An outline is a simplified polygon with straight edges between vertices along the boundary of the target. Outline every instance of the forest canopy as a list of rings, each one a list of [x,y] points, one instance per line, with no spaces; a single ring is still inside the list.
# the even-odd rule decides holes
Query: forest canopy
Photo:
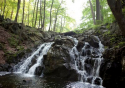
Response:
[[[75,27],[76,22],[74,18],[70,17],[69,13],[68,15],[67,12],[66,1],[64,0],[1,0],[0,3],[1,8],[0,9],[0,14],[5,16],[4,17],[4,18],[8,18],[16,22],[22,23],[29,26],[39,28],[43,30],[43,31],[47,31],[64,32],[73,30],[79,30],[83,29],[84,30],[89,29],[92,27],[96,27],[102,24],[111,23],[115,21],[114,13],[113,15],[111,9],[109,6],[107,2],[108,0],[86,0],[88,4],[84,4],[83,2],[83,8],[81,22],[79,25],[80,26]],[[74,2],[75,4],[75,0],[71,0],[73,4]],[[125,9],[123,8],[122,10],[124,14]],[[121,3],[124,3],[124,0],[121,0]],[[123,6],[125,4],[122,4],[122,8]]]

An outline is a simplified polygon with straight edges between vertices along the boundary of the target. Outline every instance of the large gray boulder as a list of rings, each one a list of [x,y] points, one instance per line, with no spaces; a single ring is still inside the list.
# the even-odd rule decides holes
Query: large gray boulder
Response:
[[[43,65],[44,63],[44,75],[49,76],[58,77],[65,78],[71,80],[78,80],[78,75],[75,69],[71,69],[70,65],[71,61],[69,52],[71,52],[69,51],[73,48],[74,44],[73,41],[69,38],[64,38],[62,39],[56,39],[55,42],[49,50],[47,54],[47,55],[44,56]]]

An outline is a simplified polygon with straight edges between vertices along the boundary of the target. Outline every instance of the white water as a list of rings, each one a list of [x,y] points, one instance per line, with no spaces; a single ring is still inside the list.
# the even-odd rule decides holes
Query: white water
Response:
[[[71,59],[71,68],[76,70],[79,74],[79,80],[78,85],[76,82],[74,85],[70,84],[73,86],[68,87],[66,88],[78,88],[74,87],[79,85],[84,85],[84,88],[97,88],[97,87],[89,87],[90,86],[96,86],[94,85],[96,80],[98,79],[99,83],[100,86],[102,85],[102,80],[99,76],[99,71],[101,63],[103,58],[102,57],[102,53],[104,50],[103,46],[101,42],[97,36],[95,36],[99,41],[99,48],[95,48],[91,46],[90,46],[88,42],[85,42],[84,46],[83,47],[80,52],[78,51],[76,47],[78,44],[78,40],[76,38],[68,37],[71,38],[73,41],[74,39],[74,46],[70,52],[69,52]],[[41,45],[40,45],[38,49],[29,57],[24,61],[22,65],[20,65],[19,70],[18,68],[17,72],[26,73],[28,75],[34,75],[35,73],[36,68],[39,66],[41,66],[42,68],[43,62],[42,64],[43,56],[47,54],[48,51],[53,43],[45,43]],[[31,66],[30,66],[32,62],[32,58],[33,60],[35,56],[36,60],[36,63]],[[94,57],[91,55],[94,55],[98,57]],[[78,87],[79,88],[83,88],[82,87]],[[100,88],[102,87],[98,87],[98,88]],[[89,54],[88,52],[89,50]]]
[[[30,56],[27,58],[19,68],[17,71],[18,72],[22,73],[26,73],[30,75],[34,75],[36,67],[43,65],[42,64],[43,55],[47,54],[47,53],[49,49],[53,43],[45,43],[41,45],[40,45],[38,49]],[[32,60],[36,55],[37,57],[37,59],[35,60],[37,60],[35,64],[31,67],[30,68],[29,70],[29,65],[30,65]],[[28,72],[27,73],[27,71],[28,71]]]
[[[36,67],[43,65],[42,61],[43,59],[43,55],[46,55],[48,51],[51,46],[52,42],[51,44],[49,43],[47,44],[45,44],[45,46],[42,51],[40,55],[37,60],[36,64],[35,64],[29,69],[28,74],[34,75]]]
[[[79,77],[79,81],[87,83],[88,81],[90,84],[94,84],[96,79],[100,80],[99,81],[99,84],[102,85],[102,80],[99,76],[99,71],[102,59],[103,59],[102,57],[102,53],[104,50],[103,46],[101,42],[97,36],[95,36],[99,41],[99,48],[95,48],[89,45],[88,41],[87,43],[86,41],[85,44],[81,51],[79,53],[76,47],[78,43],[78,40],[74,39],[75,43],[76,41],[75,45],[70,52],[70,56],[72,60],[73,59],[74,60],[74,64],[73,65],[75,66],[72,66],[74,70],[75,69],[76,69],[80,76]],[[97,53],[95,55],[98,57],[92,57],[93,52]],[[86,69],[86,66],[91,66],[91,67]],[[89,50],[90,54],[87,53]],[[85,47],[89,46],[88,48]],[[85,53],[84,54],[84,55],[81,54]]]

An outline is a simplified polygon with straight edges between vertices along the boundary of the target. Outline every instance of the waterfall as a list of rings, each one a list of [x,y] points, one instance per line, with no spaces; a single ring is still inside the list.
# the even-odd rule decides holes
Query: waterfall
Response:
[[[77,50],[78,40],[75,38],[68,36],[70,39],[74,41],[74,46],[69,53],[71,59],[71,63],[70,61],[69,63],[71,67],[71,69],[72,69],[76,70],[79,75],[78,81],[79,80],[81,82],[93,84],[102,85],[102,80],[99,76],[100,65],[101,65],[103,59],[102,57],[102,53],[104,50],[103,46],[101,42],[97,36],[94,37],[98,40],[99,47],[97,48],[96,48],[92,46],[87,42],[84,41],[84,45],[81,50],[82,51],[79,51]],[[23,61],[21,65],[18,65],[19,69],[15,71],[18,72],[23,73],[31,75],[35,75],[36,69],[38,69],[39,66],[41,70],[43,66],[44,68],[43,61],[43,56],[47,54],[48,51],[53,43],[53,42],[51,43],[45,43],[40,45],[37,50],[32,53],[31,56],[30,56]],[[35,61],[33,64],[34,59]],[[41,75],[41,72],[40,73]]]
[[[22,65],[20,65],[19,70],[18,68],[17,72],[31,74],[29,75],[34,75],[36,68],[36,67],[44,65],[42,64],[43,56],[46,55],[49,49],[53,43],[45,43],[41,45],[40,45],[36,51],[31,54],[31,56],[30,56],[24,61]],[[32,59],[33,59],[36,58],[36,63],[30,67],[30,66]]]
[[[101,63],[103,58],[102,57],[102,53],[104,50],[103,46],[101,42],[97,36],[94,36],[98,39],[99,43],[99,48],[95,48],[91,46],[88,42],[87,43],[86,41],[83,47],[79,53],[76,47],[78,43],[78,39],[77,41],[75,37],[74,39],[75,45],[70,52],[70,56],[73,61],[74,61],[71,66],[72,66],[73,69],[76,69],[79,74],[79,81],[84,82],[88,82],[92,84],[95,84],[102,85],[102,80],[99,76],[99,71]]]

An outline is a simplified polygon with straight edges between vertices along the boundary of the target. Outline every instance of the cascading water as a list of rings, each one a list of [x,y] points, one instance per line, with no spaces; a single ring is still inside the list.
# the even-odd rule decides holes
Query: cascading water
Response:
[[[46,55],[49,49],[53,43],[45,43],[40,46],[39,47],[33,54],[24,61],[22,65],[20,65],[19,70],[18,68],[17,72],[31,74],[29,75],[34,75],[35,71],[35,69],[39,66],[43,65],[42,62],[43,56]],[[37,57],[36,62],[33,66],[30,67],[30,65],[33,58],[34,60],[34,56],[36,59]]]
[[[85,42],[84,46],[79,53],[76,47],[78,43],[78,39],[77,41],[75,37],[74,39],[75,45],[70,52],[70,55],[71,59],[75,60],[74,61],[73,65],[71,66],[75,68],[73,69],[76,69],[79,74],[79,81],[92,84],[102,85],[102,80],[99,76],[99,71],[102,59],[103,59],[102,57],[102,53],[104,50],[103,46],[101,42],[97,36],[95,36],[97,40],[98,38],[99,44],[99,48],[95,48],[91,46],[90,45],[88,42]]]
[[[99,76],[99,71],[102,59],[103,59],[102,57],[102,53],[104,50],[103,46],[101,42],[97,36],[94,37],[99,41],[98,44],[99,44],[99,48],[95,48],[91,46],[88,42],[85,42],[83,47],[80,52],[77,50],[78,40],[76,38],[70,37],[69,38],[73,40],[74,40],[74,46],[70,52],[69,53],[71,58],[71,62],[69,64],[71,65],[71,69],[75,69],[78,72],[79,76],[79,83],[75,85],[75,83],[71,84],[67,85],[67,88],[102,88],[102,84],[102,80]],[[43,56],[47,54],[48,51],[53,43],[45,43],[41,45],[40,45],[36,51],[32,53],[32,55],[27,58],[21,65],[18,65],[18,70],[15,71],[18,72],[23,73],[31,75],[35,75],[36,68],[40,66],[40,68],[44,66],[42,60],[43,62]],[[101,87],[94,87],[91,85],[95,85],[93,84],[100,85]],[[31,62],[35,59],[36,62],[35,63]],[[86,84],[87,82],[87,86]]]

